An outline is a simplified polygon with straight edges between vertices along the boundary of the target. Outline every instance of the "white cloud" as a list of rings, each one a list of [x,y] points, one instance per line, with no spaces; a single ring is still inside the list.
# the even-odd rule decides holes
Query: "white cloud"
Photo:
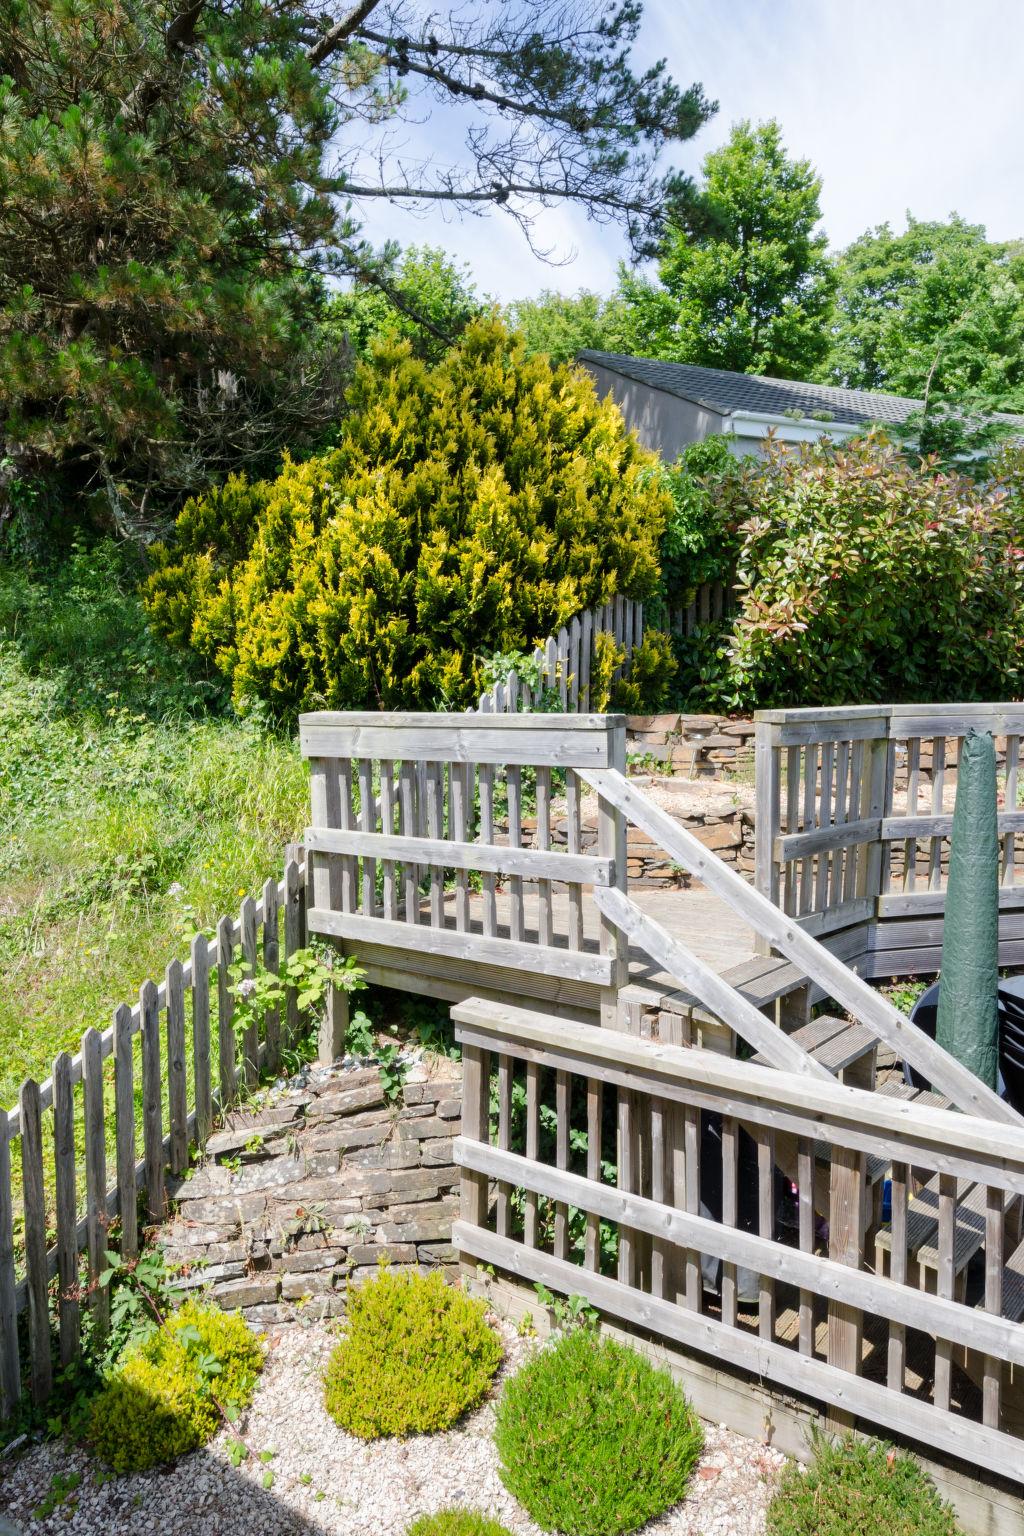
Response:
[[[808,157],[823,177],[823,221],[833,246],[844,244],[870,226],[886,221],[901,227],[908,208],[919,218],[944,218],[954,209],[998,238],[1024,237],[1024,187],[1020,101],[1024,67],[1024,6],[1017,0],[648,0],[640,48],[644,61],[664,55],[677,81],[699,80],[721,106],[716,120],[678,154],[678,164],[695,173],[705,152],[723,141],[737,118],[780,120],[790,152]],[[431,210],[425,217],[377,204],[367,209],[367,234],[440,244],[471,265],[479,288],[504,300],[543,289],[610,288],[625,245],[617,229],[591,224],[580,210],[561,207],[538,214],[535,242],[573,260],[554,269],[537,260],[514,223],[500,212],[460,219]]]

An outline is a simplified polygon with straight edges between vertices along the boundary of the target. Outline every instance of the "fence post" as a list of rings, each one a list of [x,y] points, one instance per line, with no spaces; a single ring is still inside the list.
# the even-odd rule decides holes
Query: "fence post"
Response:
[[[777,906],[779,899],[779,868],[775,855],[775,842],[780,833],[781,750],[777,743],[778,731],[776,725],[755,716],[755,888]],[[759,933],[756,937],[756,952],[769,955],[771,946]]]
[[[462,1134],[465,1138],[484,1144],[489,1143],[489,1073],[490,1053],[479,1048],[466,1046],[463,1050],[462,1117]],[[485,1227],[488,1208],[488,1182],[485,1174],[463,1168],[460,1177],[460,1215],[463,1222],[476,1227]]]

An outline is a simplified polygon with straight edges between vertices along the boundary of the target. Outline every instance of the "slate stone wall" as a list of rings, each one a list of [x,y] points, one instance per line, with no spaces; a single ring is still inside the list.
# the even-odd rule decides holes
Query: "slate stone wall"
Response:
[[[441,1060],[413,1068],[396,1105],[385,1103],[378,1068],[312,1068],[282,1090],[272,1091],[263,1103],[233,1111],[208,1143],[206,1161],[174,1189],[178,1211],[161,1239],[170,1260],[192,1266],[187,1283],[209,1287],[221,1306],[240,1309],[255,1326],[293,1320],[303,1308],[326,1317],[344,1313],[347,1280],[373,1274],[382,1258],[394,1266],[438,1267],[457,1262],[450,1238],[457,1201],[458,1172],[452,1162],[452,1143],[460,1128],[461,1102],[457,1064]]]

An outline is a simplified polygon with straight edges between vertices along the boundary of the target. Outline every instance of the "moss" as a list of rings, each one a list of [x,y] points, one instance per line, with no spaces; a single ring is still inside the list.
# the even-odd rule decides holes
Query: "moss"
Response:
[[[703,1445],[702,1429],[685,1396],[665,1370],[659,1370],[633,1350],[580,1328],[535,1355],[507,1385],[498,1406],[495,1441],[501,1460],[501,1479],[542,1529],[577,1536],[613,1536],[635,1530],[683,1499]]]
[[[420,1517],[407,1529],[406,1536],[512,1536],[507,1528],[479,1511],[453,1508]]]
[[[791,1463],[783,1473],[767,1515],[767,1536],[958,1536],[959,1528],[952,1508],[941,1500],[917,1462],[879,1442],[855,1440],[850,1436],[836,1443],[821,1434],[812,1441],[812,1459],[806,1470]]]
[[[116,1472],[136,1472],[172,1460],[208,1442],[222,1421],[217,1404],[242,1408],[251,1400],[263,1359],[260,1343],[240,1316],[195,1302],[188,1302],[145,1342],[129,1351],[91,1406],[86,1435],[96,1453]]]
[[[437,1431],[449,1428],[487,1393],[503,1354],[499,1337],[485,1320],[485,1307],[445,1281],[439,1273],[384,1271],[375,1279],[350,1289],[346,1335],[331,1355],[325,1381],[327,1410],[342,1428],[363,1439]]]

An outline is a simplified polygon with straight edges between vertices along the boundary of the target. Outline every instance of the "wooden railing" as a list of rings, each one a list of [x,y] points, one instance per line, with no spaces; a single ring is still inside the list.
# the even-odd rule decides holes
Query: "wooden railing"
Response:
[[[587,1300],[607,1316],[811,1398],[840,1420],[900,1434],[980,1468],[1024,1481],[1019,1377],[1024,1361],[1017,1232],[1024,1187],[1024,1129],[901,1102],[872,1093],[687,1047],[685,1039],[653,1040],[561,1021],[486,1001],[467,1001],[453,1010],[464,1059],[463,1126],[455,1157],[464,1170],[461,1217],[454,1238],[465,1258]],[[862,1219],[882,1170],[891,1176],[892,1226]],[[785,1226],[780,1223],[778,1165],[791,1168],[798,1189]],[[910,1198],[918,1188],[931,1193],[935,1217],[925,1243]],[[526,1100],[524,1151],[512,1151],[513,1097]],[[984,1278],[979,1290],[967,1283],[967,1262],[977,1254]],[[492,1072],[498,1088],[496,1120],[488,1107]],[[610,1163],[618,1170],[614,1186],[601,1175]]]
[[[261,1068],[277,1069],[283,1048],[294,1041],[300,1021],[294,989],[287,989],[284,1019],[269,1011],[262,1030],[236,1040],[228,969],[236,959],[272,969],[306,943],[304,867],[297,857],[289,857],[280,883],[268,879],[259,899],[246,898],[236,919],[221,917],[214,940],[197,934],[186,961],[172,960],[161,983],[144,981],[136,1006],[119,1005],[108,1030],[87,1029],[78,1054],[59,1053],[48,1080],[23,1082],[17,1108],[0,1112],[0,1422],[20,1400],[19,1319],[26,1311],[31,1396],[38,1406],[51,1394],[55,1361],[51,1331],[51,1287],[55,1289],[58,1359],[66,1367],[79,1353],[83,1304],[79,1258],[85,1254],[88,1280],[84,1299],[101,1334],[108,1318],[109,1291],[96,1283],[112,1246],[127,1258],[139,1252],[139,1194],[146,1222],[160,1222],[166,1209],[165,1173],[178,1176],[187,1168],[190,1142],[204,1147],[216,1113],[254,1083]],[[14,1239],[16,1205],[24,1218],[17,1248]],[[19,1179],[14,1180],[11,1153],[19,1147]],[[116,1241],[107,1232],[115,1216],[120,1224]]]
[[[625,846],[621,820],[613,811],[601,818],[596,855],[581,851],[580,774],[584,769],[625,766],[625,730],[622,716],[469,713],[459,714],[404,714],[314,713],[300,718],[302,753],[311,760],[311,824],[305,835],[312,889],[309,928],[356,950],[372,981],[454,1000],[474,990],[515,998],[526,992],[569,1010],[587,1010],[622,984],[625,960],[624,942],[609,923],[584,931],[584,887],[606,887],[625,880]],[[337,1039],[345,1028],[344,998],[337,998]],[[552,809],[556,793],[561,809],[557,822]],[[526,822],[534,847],[524,847]]]
[[[1000,796],[999,825],[1002,843],[999,899],[1001,963],[1024,961],[1024,809],[1018,807],[1024,704],[945,706],[866,706],[858,708],[759,712],[756,719],[756,887],[863,974],[876,976],[934,972],[939,965],[952,816],[960,748],[968,730],[989,731],[996,737]]]
[[[563,711],[587,714],[594,706],[592,683],[595,672],[595,645],[600,635],[609,635],[625,657],[615,670],[615,678],[628,677],[633,653],[640,647],[644,634],[644,608],[641,602],[619,595],[608,603],[577,616],[534,650],[531,659],[540,679],[534,687],[513,671],[480,697],[478,710],[489,713],[511,713],[531,710],[540,704],[546,694],[557,693]]]

